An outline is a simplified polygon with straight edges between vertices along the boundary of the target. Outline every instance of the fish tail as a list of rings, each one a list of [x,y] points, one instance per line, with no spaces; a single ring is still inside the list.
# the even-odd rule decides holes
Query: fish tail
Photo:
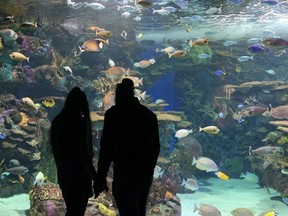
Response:
[[[173,57],[172,56],[172,54],[170,53],[168,53],[169,58]]]
[[[125,75],[128,76],[129,76],[130,72],[130,68],[129,68],[125,71]]]
[[[183,179],[181,185],[182,186],[184,186],[186,182],[184,178]]]
[[[195,204],[194,203],[194,208],[193,213],[197,211],[198,210],[199,210],[198,206]]]
[[[191,48],[193,46],[193,42],[194,41],[190,40],[189,39],[188,44]]]
[[[138,83],[142,86],[143,86],[143,77],[139,79]]]
[[[118,4],[117,6],[117,10],[118,12],[121,8]]]
[[[100,42],[99,45],[100,49],[103,49],[103,42]]]
[[[110,45],[109,40],[108,38],[106,41],[107,46],[108,45]]]
[[[268,106],[268,110],[270,113],[272,109],[272,105],[270,103]]]
[[[26,61],[27,60],[28,63],[30,58],[31,57],[27,57]]]
[[[155,52],[160,52],[160,49],[159,48],[155,48]]]
[[[252,155],[253,154],[251,145],[249,148],[249,155]]]
[[[197,163],[196,157],[195,159],[195,156],[193,156],[192,162],[192,166],[193,165]]]
[[[254,56],[251,56],[251,59],[254,60]]]
[[[193,130],[192,129],[187,132],[189,133],[193,133]]]
[[[203,130],[200,126],[199,128],[199,132],[203,131]]]

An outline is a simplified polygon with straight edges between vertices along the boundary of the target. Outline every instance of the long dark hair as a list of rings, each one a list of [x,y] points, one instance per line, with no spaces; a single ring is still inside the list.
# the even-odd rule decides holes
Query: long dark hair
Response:
[[[87,130],[88,146],[87,146],[91,156],[92,157],[94,156],[92,142],[92,137],[91,133],[92,131],[91,127],[90,112],[89,106],[86,94],[78,87],[74,87],[68,94],[65,102],[64,107],[62,110],[55,118],[52,122],[52,124],[50,129],[49,140],[51,148],[51,153],[55,154],[59,153],[57,149],[59,149],[59,146],[57,146],[57,141],[55,138],[55,132],[54,128],[55,126],[53,123],[54,120],[59,116],[63,117],[64,121],[65,121],[69,119],[74,116],[80,116],[84,117],[85,120],[87,125]]]

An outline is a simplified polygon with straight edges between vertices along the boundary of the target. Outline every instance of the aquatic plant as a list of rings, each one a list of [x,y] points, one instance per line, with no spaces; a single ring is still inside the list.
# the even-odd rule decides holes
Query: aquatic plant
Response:
[[[193,45],[189,50],[186,55],[191,57],[193,62],[193,64],[205,64],[209,63],[213,54],[213,52],[211,48],[207,45],[201,46]],[[201,58],[198,56],[202,54],[207,54],[205,55],[211,56],[206,58]]]

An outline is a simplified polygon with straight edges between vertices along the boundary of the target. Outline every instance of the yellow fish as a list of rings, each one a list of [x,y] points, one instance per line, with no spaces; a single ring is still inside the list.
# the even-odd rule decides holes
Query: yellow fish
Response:
[[[29,62],[29,57],[27,57],[21,53],[17,52],[12,52],[9,56],[12,60],[19,61],[24,61],[25,60]]]
[[[274,212],[269,212],[264,215],[265,216],[278,216],[278,213]]]
[[[137,36],[138,39],[142,38],[143,34],[141,31]]]
[[[221,171],[217,171],[216,173],[215,171],[216,176],[221,179],[224,180],[228,180],[229,178],[229,176],[222,172]]]
[[[52,107],[56,104],[55,103],[54,99],[50,98],[47,99],[43,101],[42,100],[42,104],[43,104],[47,107]]]
[[[209,134],[217,134],[221,131],[220,130],[218,127],[214,126],[208,126],[203,128],[199,127],[199,132],[203,131]]]

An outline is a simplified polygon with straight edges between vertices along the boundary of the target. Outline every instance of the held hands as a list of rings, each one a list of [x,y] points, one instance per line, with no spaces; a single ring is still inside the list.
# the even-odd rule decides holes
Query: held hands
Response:
[[[94,197],[97,198],[101,192],[106,191],[107,193],[109,189],[107,185],[107,181],[106,178],[101,178],[97,177],[94,181],[93,187],[94,191]]]

